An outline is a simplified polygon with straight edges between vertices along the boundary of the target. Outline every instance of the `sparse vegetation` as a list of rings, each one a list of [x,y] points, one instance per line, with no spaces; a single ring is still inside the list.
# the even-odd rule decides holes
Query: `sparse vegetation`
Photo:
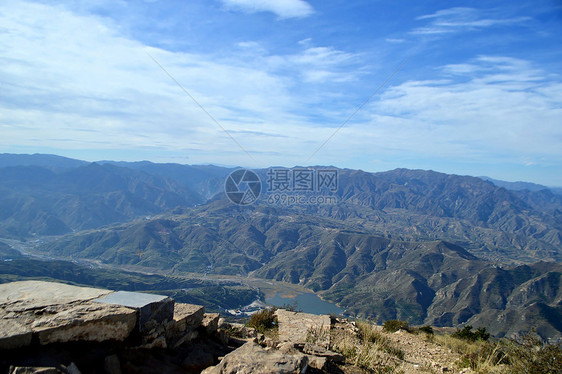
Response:
[[[419,328],[419,331],[423,332],[427,334],[432,335],[434,334],[434,330],[433,330],[432,326],[427,325]]]
[[[298,303],[295,299],[292,303],[287,303],[282,306],[281,305],[281,309],[284,309],[288,311],[297,312],[301,312],[303,311],[299,308]]]
[[[501,339],[494,342],[482,339],[473,339],[472,335],[464,335],[460,337],[457,333],[450,335],[436,335],[434,339],[437,343],[450,348],[462,356],[457,363],[458,368],[470,368],[478,373],[534,373],[541,374],[562,373],[562,347],[554,345],[545,345],[540,339],[528,336],[521,342],[508,339]]]
[[[370,323],[359,321],[357,324],[357,330],[356,334],[348,329],[337,329],[332,332],[331,341],[331,349],[340,353],[345,357],[347,363],[375,373],[385,373],[394,372],[399,363],[404,357],[404,352],[387,338]]]
[[[486,341],[490,338],[490,334],[486,332],[486,328],[484,327],[477,328],[473,333],[471,325],[466,325],[462,329],[458,329],[452,336],[465,340],[472,341],[481,340]]]
[[[384,322],[383,327],[384,331],[391,332],[395,332],[399,330],[402,330],[410,332],[410,326],[408,322],[406,321],[399,320],[393,319],[395,320],[389,320]]]
[[[320,343],[324,341],[329,341],[330,331],[328,328],[324,328],[323,327],[319,328],[309,328],[307,332],[306,342],[314,343],[315,344]]]
[[[275,313],[276,308],[267,308],[253,314],[248,322],[248,326],[257,329],[255,330],[261,333],[265,333],[268,330],[272,329],[277,328],[277,317]]]

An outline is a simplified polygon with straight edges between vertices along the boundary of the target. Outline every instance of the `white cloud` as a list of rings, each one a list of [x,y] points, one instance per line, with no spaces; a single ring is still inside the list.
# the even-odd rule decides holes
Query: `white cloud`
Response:
[[[78,15],[62,7],[17,1],[0,4],[0,49],[11,52],[0,57],[0,79],[2,86],[0,93],[0,147],[8,149],[14,145],[30,148],[43,146],[55,149],[126,150],[151,149],[166,152],[189,152],[191,162],[209,162],[248,165],[253,163],[175,84],[145,53],[146,46],[135,40],[124,37],[108,19],[92,15]],[[238,45],[255,53],[249,61],[244,55],[221,61],[214,56],[194,53],[171,52],[155,48],[147,49],[224,127],[231,131],[248,152],[261,155],[258,167],[278,163],[280,158],[286,160],[294,153],[296,163],[306,143],[316,140],[317,132],[303,129],[309,124],[307,116],[322,113],[323,107],[306,110],[310,102],[321,102],[330,92],[320,92],[310,97],[295,95],[295,88],[303,95],[309,89],[298,84],[303,80],[316,84],[346,80],[353,76],[345,69],[356,62],[353,55],[328,47],[314,47],[311,42],[299,53],[287,55],[270,55],[254,41],[244,41]]]
[[[310,16],[314,11],[311,5],[302,0],[221,0],[227,7],[240,10],[251,13],[258,12],[271,12],[282,18],[300,18]]]
[[[484,11],[473,8],[459,7],[441,10],[432,14],[420,16],[416,20],[430,20],[429,26],[420,27],[415,29],[410,33],[421,35],[430,35],[443,34],[463,31],[481,29],[496,26],[522,23],[528,21],[530,17],[496,18],[484,18]]]
[[[116,150],[133,158],[163,161],[189,159],[190,163],[214,163],[232,165],[258,166],[303,164],[307,158],[365,98],[365,74],[376,67],[368,65],[374,58],[305,39],[283,54],[267,50],[272,45],[247,39],[232,43],[237,53],[224,56],[199,53],[195,47],[188,53],[148,47],[139,41],[124,35],[109,19],[82,11],[76,14],[63,7],[15,1],[0,3],[0,50],[9,52],[0,55],[0,148],[4,151],[20,146],[35,152],[44,147],[99,155],[99,159]],[[562,158],[562,130],[560,126],[562,94],[560,79],[530,61],[506,56],[482,56],[434,68],[430,79],[421,78],[390,87],[359,112],[310,162],[369,169],[365,160],[397,160],[395,166],[417,166],[402,160],[422,158],[461,160],[519,160],[541,166],[546,161],[560,165]],[[145,53],[146,48],[258,161],[253,163],[175,84]],[[422,19],[431,22],[445,16],[441,13]]]
[[[562,128],[559,123],[562,116],[562,82],[549,80],[547,73],[536,68],[528,61],[506,57],[482,56],[463,64],[443,66],[443,79],[411,81],[389,88],[369,109],[371,120],[353,125],[353,132],[360,134],[366,150],[376,145],[390,152],[416,154],[422,157],[439,157],[483,162],[501,159],[521,159],[521,165],[545,158],[562,162]]]

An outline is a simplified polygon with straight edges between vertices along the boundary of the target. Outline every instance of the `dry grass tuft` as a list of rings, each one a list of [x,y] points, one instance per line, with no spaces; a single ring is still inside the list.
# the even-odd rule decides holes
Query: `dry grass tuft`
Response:
[[[562,373],[562,348],[554,345],[545,345],[538,339],[527,337],[522,342],[506,339],[491,342],[479,340],[473,341],[447,335],[437,335],[434,342],[447,347],[462,355],[457,364],[460,368],[470,368],[479,373],[535,373],[539,374]]]
[[[331,341],[331,349],[344,355],[347,363],[375,373],[387,373],[394,372],[396,368],[404,357],[404,352],[370,324],[366,322],[357,322],[358,331],[356,332],[345,329],[336,329],[332,332]]]

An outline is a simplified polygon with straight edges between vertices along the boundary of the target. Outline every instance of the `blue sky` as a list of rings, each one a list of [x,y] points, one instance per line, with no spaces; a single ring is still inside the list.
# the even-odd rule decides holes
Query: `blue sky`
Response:
[[[86,160],[143,160],[197,164],[208,163],[254,167],[308,165],[331,165],[377,172],[398,167],[429,169],[455,174],[486,175],[499,179],[529,181],[562,187],[562,4],[558,1],[473,1],[280,0],[94,1],[0,1],[0,153],[53,153]],[[179,83],[206,111],[202,110],[175,82]]]

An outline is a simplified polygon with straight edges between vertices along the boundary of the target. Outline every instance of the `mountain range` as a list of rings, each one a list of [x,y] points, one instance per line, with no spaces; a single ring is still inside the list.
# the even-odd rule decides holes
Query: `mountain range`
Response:
[[[431,171],[399,169],[378,174],[339,168],[337,189],[330,194],[337,199],[337,204],[297,205],[269,204],[267,190],[253,205],[241,206],[230,203],[223,192],[224,180],[233,169],[211,166],[114,162],[89,163],[46,155],[12,155],[0,155],[0,237],[26,241],[37,253],[60,258],[87,258],[109,264],[158,269],[172,274],[207,273],[238,275],[302,284],[344,308],[351,314],[381,321],[395,318],[406,319],[412,323],[453,326],[465,323],[485,327],[498,336],[522,334],[534,326],[542,337],[560,337],[562,329],[562,196],[550,189],[509,189],[482,178],[444,174]],[[256,170],[265,187],[268,169]],[[30,244],[36,236],[48,236],[35,245]],[[0,246],[0,255],[11,250]]]

